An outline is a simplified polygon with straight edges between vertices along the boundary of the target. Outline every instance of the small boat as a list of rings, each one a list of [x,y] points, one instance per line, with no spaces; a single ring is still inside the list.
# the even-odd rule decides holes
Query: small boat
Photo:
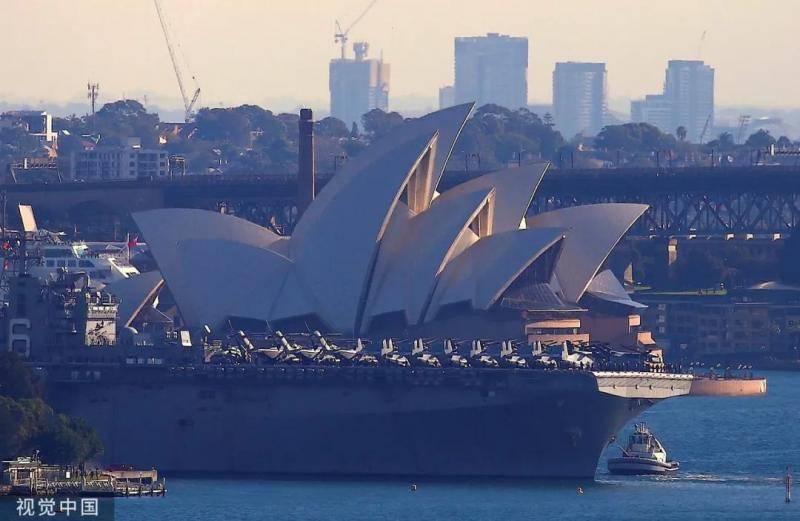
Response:
[[[677,471],[679,467],[679,462],[668,460],[666,452],[660,442],[650,431],[646,424],[640,423],[635,425],[634,432],[630,435],[627,447],[623,448],[621,457],[608,459],[608,469],[610,473],[615,474],[642,475],[647,474],[663,475]]]

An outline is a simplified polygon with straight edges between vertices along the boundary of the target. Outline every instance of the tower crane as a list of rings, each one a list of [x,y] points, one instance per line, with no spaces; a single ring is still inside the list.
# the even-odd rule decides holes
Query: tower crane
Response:
[[[185,111],[185,122],[189,122],[193,119],[195,106],[199,98],[201,91],[195,76],[191,76],[196,88],[191,98],[187,94],[182,73],[180,68],[164,14],[159,0],[153,0],[163,32],[180,91]]]
[[[377,0],[372,0],[356,19],[348,26],[346,30],[343,30],[338,20],[335,21],[335,33],[334,38],[335,42],[340,44],[341,48],[341,59],[345,59],[346,54],[346,44],[348,40],[348,35],[350,31],[369,11],[377,2]]]
[[[699,143],[702,144],[704,143],[704,139],[709,126],[709,125],[712,115],[710,112],[708,116],[706,119],[702,130],[699,139]]]
[[[736,144],[742,144],[743,139],[749,125],[751,119],[751,115],[741,115],[739,118],[739,122],[737,134],[736,139]]]

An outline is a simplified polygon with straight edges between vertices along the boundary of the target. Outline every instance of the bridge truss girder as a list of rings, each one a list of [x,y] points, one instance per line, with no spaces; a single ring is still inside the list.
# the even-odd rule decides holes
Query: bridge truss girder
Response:
[[[537,213],[570,206],[603,203],[644,203],[650,207],[629,232],[634,235],[714,235],[751,233],[760,234],[790,233],[800,222],[800,192],[751,192],[735,193],[726,191],[706,193],[648,193],[610,195],[592,194],[543,194],[535,197],[529,213]]]

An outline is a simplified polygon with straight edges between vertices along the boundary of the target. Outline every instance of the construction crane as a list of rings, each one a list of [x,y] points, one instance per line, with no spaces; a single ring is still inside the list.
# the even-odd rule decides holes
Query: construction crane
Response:
[[[702,130],[699,139],[699,144],[703,144],[704,142],[704,138],[708,129],[709,125],[712,115],[710,112],[708,116],[706,119]]]
[[[751,117],[750,115],[741,115],[739,118],[739,123],[737,135],[736,140],[736,144],[742,144],[742,140],[747,129],[749,125]]]
[[[356,19],[352,22],[346,30],[342,30],[341,26],[338,20],[335,21],[335,33],[334,38],[335,42],[340,44],[341,48],[341,59],[345,59],[346,55],[346,44],[348,40],[348,35],[350,31],[367,13],[377,2],[377,0],[372,0]]]
[[[183,77],[169,32],[168,25],[161,6],[159,0],[154,0],[156,10],[162,28],[169,53],[180,91],[185,111],[185,122],[189,122],[193,119],[194,113],[194,108],[200,96],[201,90],[197,82],[196,78],[192,76],[195,86],[195,91],[190,99],[188,95],[185,86]]]

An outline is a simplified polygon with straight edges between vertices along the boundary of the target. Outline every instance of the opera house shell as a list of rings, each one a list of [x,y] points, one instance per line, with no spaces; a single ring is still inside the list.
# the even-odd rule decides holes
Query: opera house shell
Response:
[[[487,173],[439,194],[437,189],[453,147],[472,110],[472,104],[445,109],[405,123],[355,157],[330,180],[300,218],[291,236],[279,236],[270,230],[234,216],[194,209],[161,209],[134,214],[134,218],[148,244],[185,323],[190,328],[223,326],[233,320],[262,322],[273,328],[304,328],[304,324],[349,335],[367,336],[401,331],[466,337],[472,335],[523,334],[524,318],[520,310],[575,308],[618,241],[647,208],[637,204],[604,204],[580,206],[527,216],[531,200],[548,167],[544,163]]]

